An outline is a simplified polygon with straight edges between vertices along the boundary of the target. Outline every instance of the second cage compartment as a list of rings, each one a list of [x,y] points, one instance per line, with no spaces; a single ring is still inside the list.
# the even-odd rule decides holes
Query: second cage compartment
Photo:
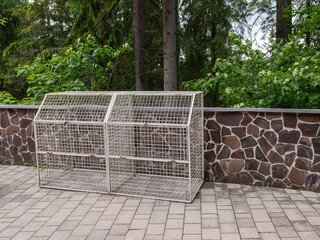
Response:
[[[108,121],[108,146],[107,150],[110,191],[116,194],[151,197],[152,198],[191,202],[200,188],[203,181],[203,101],[201,92],[123,92],[118,94],[112,107]]]

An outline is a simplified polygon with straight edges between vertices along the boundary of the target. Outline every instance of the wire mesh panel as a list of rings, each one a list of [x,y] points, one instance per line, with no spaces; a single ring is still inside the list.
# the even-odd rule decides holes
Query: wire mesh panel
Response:
[[[107,125],[108,131],[108,153],[111,193],[173,200],[191,202],[200,188],[203,181],[203,137],[202,132],[203,114],[202,92],[122,92],[118,93],[111,108]]]
[[[47,94],[35,118],[35,125],[37,156],[40,186],[66,189],[90,191],[101,192],[107,192],[106,161],[106,155],[105,120],[109,105],[113,94],[104,92],[65,92],[61,93]]]

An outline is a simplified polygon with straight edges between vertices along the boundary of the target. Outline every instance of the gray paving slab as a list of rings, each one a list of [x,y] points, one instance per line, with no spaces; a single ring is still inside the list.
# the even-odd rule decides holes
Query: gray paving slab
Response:
[[[252,239],[272,240],[285,239],[320,240],[320,194],[312,192],[273,188],[221,183],[205,183],[192,204],[181,203],[144,198],[140,198],[91,193],[39,188],[36,168],[30,167],[0,165],[0,239],[40,239],[77,240],[86,239],[137,240],[141,239],[146,240],[166,240],[175,239],[182,240],[219,239],[223,240]]]

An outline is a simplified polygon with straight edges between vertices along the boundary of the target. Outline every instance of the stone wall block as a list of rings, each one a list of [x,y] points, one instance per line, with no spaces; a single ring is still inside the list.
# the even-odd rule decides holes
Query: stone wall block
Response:
[[[284,159],[277,153],[275,151],[271,150],[268,155],[267,157],[270,163],[271,162],[272,164],[277,163],[284,163]]]
[[[270,123],[262,117],[257,117],[253,122],[254,124],[264,129],[270,129]]]
[[[211,163],[215,161],[216,157],[216,155],[214,151],[206,151],[205,153],[204,151],[204,156],[205,160],[206,160]]]
[[[10,118],[10,120],[11,124],[15,125],[19,125],[19,119],[18,114],[15,115]]]
[[[19,132],[19,126],[14,125],[10,125],[7,129],[6,132],[8,136],[12,135],[20,133]]]
[[[231,134],[231,132],[229,128],[225,127],[223,127],[222,130],[222,136],[232,135]]]
[[[8,128],[6,127],[10,126],[10,124],[9,117],[7,112],[5,112],[1,114],[0,117],[1,128]]]
[[[221,128],[219,124],[215,121],[211,119],[209,120],[208,120],[206,124],[206,128],[212,130],[221,130]]]
[[[274,131],[278,133],[280,131],[283,129],[283,124],[282,120],[272,120],[271,122],[271,126]]]
[[[212,170],[214,174],[215,178],[215,179],[219,179],[223,177],[224,175],[225,177],[225,173],[224,173],[222,168],[221,168],[220,164],[216,162],[217,163],[212,164]]]
[[[311,171],[314,172],[320,173],[320,163],[317,164],[313,166],[312,165]]]
[[[208,130],[206,129],[205,128],[203,133],[204,141],[205,142],[209,142],[211,140],[209,134]],[[25,139],[26,137],[26,131],[25,133]]]
[[[220,159],[225,159],[230,157],[230,153],[231,153],[230,149],[226,146],[225,145],[219,154],[217,158]]]
[[[320,156],[318,155],[314,155],[314,159],[312,165],[314,165],[320,162]],[[0,155],[1,155],[1,154],[0,153]]]
[[[245,159],[245,156],[243,150],[239,149],[238,150],[234,152],[231,154],[231,158],[240,159]]]
[[[320,114],[298,114],[298,119],[305,122],[315,123],[319,123],[320,121]]]
[[[259,162],[254,159],[246,159],[245,162],[245,170],[258,170],[259,164]]]
[[[276,165],[272,165],[272,177],[278,179],[284,179],[287,175],[289,171],[287,167],[285,165],[281,164],[274,164]]]
[[[274,113],[270,112],[272,113],[266,113],[266,119],[269,120],[276,119],[281,117],[281,113]]]
[[[291,114],[285,113],[283,114],[284,126],[287,128],[296,128],[297,121],[297,117],[296,114]]]
[[[243,184],[251,184],[254,180],[251,175],[246,172],[240,172],[236,173],[224,176],[221,180],[218,181],[230,183]]]
[[[303,136],[312,137],[316,137],[317,132],[319,128],[319,124],[312,124],[304,123],[300,123],[299,122],[298,127],[301,131]]]
[[[262,162],[260,163],[259,172],[266,176],[269,176],[271,172],[270,169],[271,164],[266,162]]]
[[[264,134],[265,137],[272,146],[276,146],[275,145],[277,142],[277,138],[276,134],[272,131],[266,131]]]
[[[308,160],[303,158],[297,158],[295,161],[295,168],[308,171],[309,170],[310,170],[311,165],[311,161]]]
[[[313,153],[312,149],[303,145],[298,145],[297,150],[297,156],[307,158],[311,160],[312,158],[313,160]]]
[[[287,153],[288,152],[289,152],[295,151],[295,145],[290,144],[286,144],[278,143],[275,147],[276,151],[281,155],[283,155]]]
[[[259,149],[261,148],[257,146],[256,149],[256,153],[255,155],[256,159],[260,160],[261,161],[268,162],[268,160],[265,156],[261,149]]]
[[[296,154],[297,153],[294,152],[290,153],[286,155],[285,156],[285,164],[289,167],[292,165],[296,156]]]
[[[237,172],[240,172],[244,166],[244,160],[239,159],[235,160],[231,160],[227,159],[229,160],[222,160],[221,159],[220,164],[225,173],[229,174]]]
[[[253,148],[247,148],[246,150],[245,148],[245,153],[247,158],[251,158],[254,157],[254,153]]]
[[[247,148],[252,147],[257,145],[257,143],[255,139],[251,136],[248,136],[248,137],[241,139],[241,142],[242,148]]]
[[[255,179],[261,181],[265,181],[265,177],[261,174],[259,172],[253,171],[249,171],[250,175]]]
[[[279,133],[279,142],[286,143],[290,143],[297,144],[300,138],[300,132],[295,130],[290,131],[286,130],[284,130]]]
[[[221,140],[220,131],[210,131],[210,136],[212,141],[216,143],[221,143]]]
[[[216,115],[216,121],[220,124],[228,126],[239,126],[241,119],[242,121],[243,116],[241,112],[232,112],[226,113],[218,112]]]
[[[265,155],[272,149],[272,147],[264,137],[262,137],[258,139],[258,142],[261,149]]]
[[[232,127],[232,131],[231,129],[232,133],[233,133],[241,139],[242,138],[246,136],[246,128],[244,127],[234,127],[233,129]]]
[[[20,121],[20,127],[22,128],[26,128],[32,123],[33,119],[26,118],[22,118]]]
[[[243,118],[241,122],[241,126],[246,126],[254,120],[249,116],[249,114],[248,113],[244,113],[244,114]]]
[[[240,146],[240,142],[236,136],[226,136],[222,138],[222,142],[233,150],[238,149]]]
[[[247,126],[247,133],[250,134],[256,138],[260,137],[259,136],[259,128],[256,126],[252,124],[249,124],[248,128]]]
[[[301,170],[295,169],[297,168],[292,168],[288,177],[291,182],[302,186],[304,183],[308,174],[306,174],[308,173]]]
[[[314,150],[315,155],[316,154],[320,154],[320,138],[313,138],[312,141],[313,146]]]
[[[305,137],[301,137],[300,142],[299,140],[299,144],[300,144],[310,147],[312,146],[312,142],[311,142],[310,138]]]

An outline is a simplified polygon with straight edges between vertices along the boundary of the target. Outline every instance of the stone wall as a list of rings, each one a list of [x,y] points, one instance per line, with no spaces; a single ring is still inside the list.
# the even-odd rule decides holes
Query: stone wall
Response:
[[[212,112],[206,111],[204,122],[205,156],[205,166],[206,178],[211,181],[264,185],[277,187],[300,188],[309,189],[320,192],[320,132],[319,128],[320,118],[320,114],[271,112]]]
[[[0,164],[32,165],[34,164],[35,160],[35,146],[33,130],[33,119],[37,111],[38,107],[28,106],[18,106],[14,108],[1,108],[0,111]]]
[[[263,185],[278,187],[300,188],[309,189],[320,192],[320,110],[248,109],[224,109],[210,108],[205,110],[204,116],[205,164],[205,171],[206,179],[210,181]],[[35,147],[32,121],[39,106],[10,106],[0,105],[0,164],[34,165],[35,159]]]

